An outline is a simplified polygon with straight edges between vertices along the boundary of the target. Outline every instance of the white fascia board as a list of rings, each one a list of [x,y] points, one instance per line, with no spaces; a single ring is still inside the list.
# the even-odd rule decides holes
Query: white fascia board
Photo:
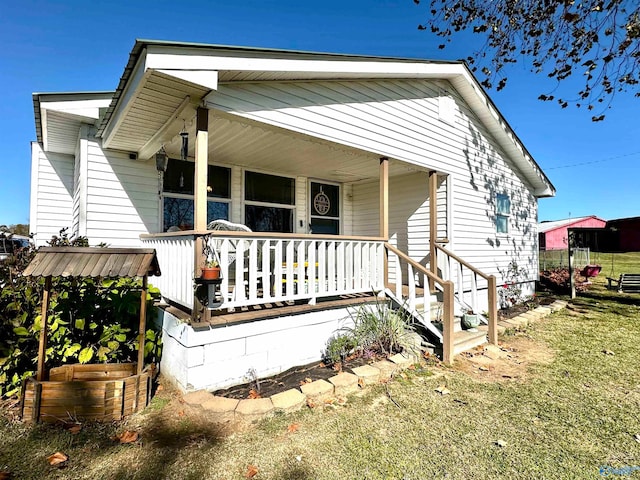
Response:
[[[174,53],[160,53],[166,49],[150,46],[147,53],[146,68],[161,70],[169,69],[174,70],[250,71],[267,72],[335,73],[337,77],[341,74],[356,74],[363,77],[392,77],[447,78],[463,73],[465,69],[461,64],[448,64],[415,62],[388,62],[340,60],[263,58],[217,55],[185,54],[184,50]]]
[[[48,144],[48,139],[47,116],[47,110],[42,108],[42,102],[40,105],[40,117],[41,129],[43,149],[45,152],[49,151]]]
[[[144,50],[140,55],[129,79],[126,87],[117,104],[117,108],[113,113],[107,125],[102,134],[102,144],[103,148],[108,149],[115,133],[125,118],[133,103],[133,100],[144,86],[145,80],[149,73],[146,63],[147,54]]]
[[[100,108],[104,108],[108,107],[111,101],[110,99],[98,99],[94,100],[62,101],[41,102],[41,109],[45,110],[49,110],[94,120],[99,118],[99,114]]]
[[[190,70],[160,69],[158,72],[198,85],[199,85],[212,90],[217,90],[218,86],[218,72],[214,70]]]

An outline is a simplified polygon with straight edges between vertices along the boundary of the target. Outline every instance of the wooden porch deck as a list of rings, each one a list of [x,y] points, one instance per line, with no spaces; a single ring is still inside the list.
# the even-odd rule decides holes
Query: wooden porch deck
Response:
[[[230,325],[275,318],[285,315],[292,315],[365,304],[374,303],[380,300],[377,296],[371,293],[361,293],[344,295],[323,299],[318,299],[316,304],[311,305],[306,301],[290,302],[274,302],[237,308],[231,312],[224,310],[213,311],[209,321],[193,322],[189,313],[172,305],[159,305],[177,318],[191,325],[194,329],[205,328],[212,326]]]

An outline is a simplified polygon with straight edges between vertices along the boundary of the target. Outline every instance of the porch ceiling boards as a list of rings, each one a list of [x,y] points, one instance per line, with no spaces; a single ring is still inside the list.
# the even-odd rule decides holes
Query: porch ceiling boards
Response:
[[[215,164],[238,165],[263,171],[305,176],[339,182],[352,182],[369,179],[377,179],[379,175],[379,160],[377,155],[275,127],[245,119],[224,112],[209,110],[209,163]],[[157,71],[147,71],[139,87],[132,95],[129,108],[111,134],[108,148],[138,153],[140,160],[148,160],[163,144],[170,157],[179,158],[181,146],[180,132],[184,127],[189,134],[189,158],[195,158],[195,108],[202,97],[208,93],[207,89]],[[414,172],[418,169],[399,162],[391,163],[390,176]]]
[[[164,143],[178,135],[184,123],[192,120],[195,115],[195,108],[203,95],[210,91],[206,88],[153,70],[149,70],[144,73],[134,92],[125,92],[125,96],[130,94],[130,101],[126,110],[120,115],[111,128],[104,136],[108,148],[139,153],[150,141],[154,139],[156,145],[150,150],[151,154],[145,154],[141,160],[146,160]]]

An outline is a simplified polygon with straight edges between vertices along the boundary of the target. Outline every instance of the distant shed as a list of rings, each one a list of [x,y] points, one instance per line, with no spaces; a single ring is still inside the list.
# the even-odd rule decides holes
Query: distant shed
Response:
[[[538,224],[539,245],[539,250],[552,250],[567,249],[568,245],[567,241],[569,228],[603,228],[607,225],[606,221],[592,214],[591,216],[579,217],[547,222],[542,222]]]

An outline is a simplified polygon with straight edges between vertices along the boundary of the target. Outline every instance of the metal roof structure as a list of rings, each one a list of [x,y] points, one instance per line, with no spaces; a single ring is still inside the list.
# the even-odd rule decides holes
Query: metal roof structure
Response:
[[[156,254],[155,249],[129,248],[72,247],[41,247],[23,273],[24,276],[41,277],[98,277],[102,278],[125,277],[133,278],[138,277],[144,277],[148,275],[157,276],[161,274]]]

